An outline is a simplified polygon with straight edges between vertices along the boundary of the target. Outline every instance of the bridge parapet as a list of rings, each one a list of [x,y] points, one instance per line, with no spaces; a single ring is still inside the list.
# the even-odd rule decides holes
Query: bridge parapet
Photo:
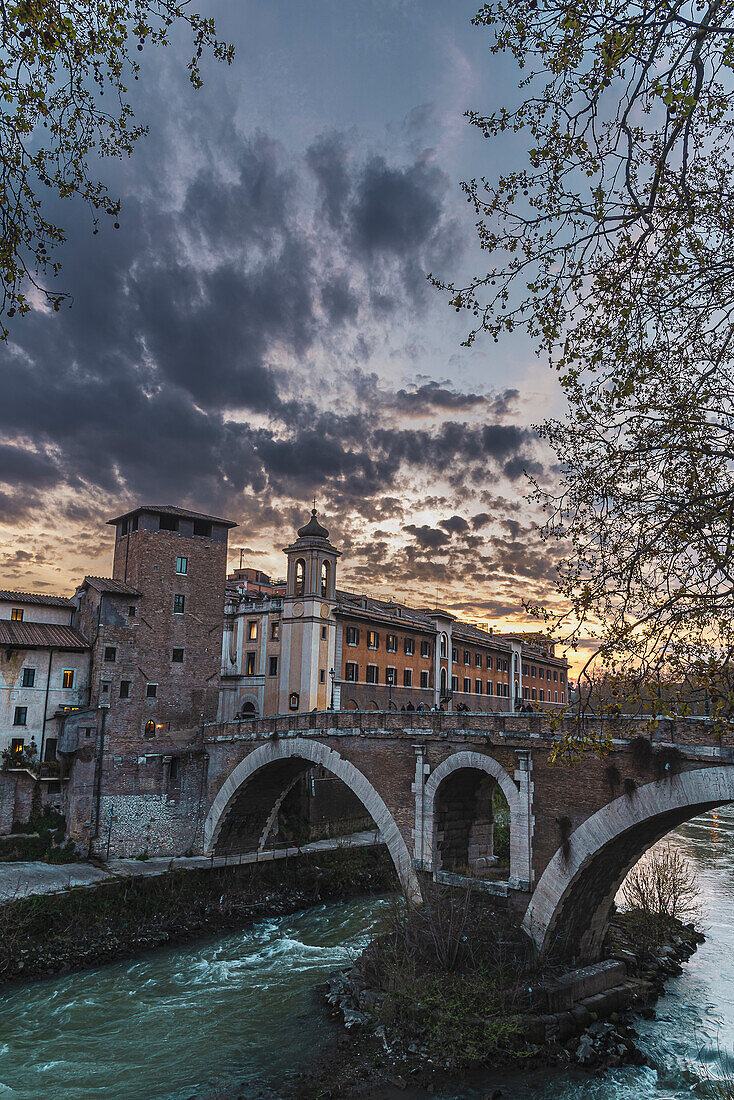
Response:
[[[557,716],[540,713],[517,715],[502,713],[400,712],[370,711],[328,711],[243,719],[222,723],[207,724],[204,729],[205,742],[223,739],[256,740],[292,736],[387,736],[391,738],[435,738],[470,739],[486,737],[501,740],[529,740],[551,744],[564,734],[574,735],[579,728],[573,719],[558,720]],[[734,758],[734,725],[721,735],[706,719],[652,719],[648,717],[610,717],[592,716],[585,720],[584,732],[599,738],[610,737],[616,748],[638,737],[646,737],[655,745],[674,746],[685,755],[715,757],[727,760]]]

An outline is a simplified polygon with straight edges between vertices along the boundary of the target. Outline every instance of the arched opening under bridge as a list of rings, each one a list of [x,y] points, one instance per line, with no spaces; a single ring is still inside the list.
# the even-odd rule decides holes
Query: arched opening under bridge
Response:
[[[566,851],[561,847],[550,860],[537,885],[522,924],[540,952],[549,953],[561,960],[584,962],[597,960],[600,954],[614,897],[627,874],[649,848],[677,826],[717,806],[734,802],[734,767],[721,766],[687,771],[647,784],[617,798],[592,815],[571,833]]]
[[[260,850],[272,834],[277,815],[303,779],[317,767],[340,781],[361,805],[376,827],[392,858],[403,890],[414,899],[420,899],[420,890],[407,847],[398,827],[384,801],[372,785],[357,768],[338,753],[319,742],[297,737],[261,745],[235,767],[215,798],[204,825],[204,843],[206,853],[244,852]]]

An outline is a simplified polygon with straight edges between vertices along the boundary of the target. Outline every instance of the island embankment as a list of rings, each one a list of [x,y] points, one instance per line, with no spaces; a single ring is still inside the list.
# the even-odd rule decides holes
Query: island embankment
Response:
[[[349,970],[336,971],[321,990],[329,1010],[344,1028],[316,1068],[297,1077],[290,1095],[305,1100],[327,1095],[381,1098],[405,1091],[418,1098],[455,1084],[473,1084],[487,1095],[509,1095],[506,1084],[515,1074],[526,1078],[548,1066],[575,1067],[580,1074],[628,1064],[643,1065],[646,1059],[636,1042],[635,1016],[650,1016],[668,978],[677,974],[705,937],[694,926],[672,918],[645,928],[642,913],[616,913],[609,928],[603,960],[592,965],[572,968],[550,958],[537,960],[507,913],[492,912],[465,896],[435,893],[420,912],[397,905],[385,931],[372,942]]]

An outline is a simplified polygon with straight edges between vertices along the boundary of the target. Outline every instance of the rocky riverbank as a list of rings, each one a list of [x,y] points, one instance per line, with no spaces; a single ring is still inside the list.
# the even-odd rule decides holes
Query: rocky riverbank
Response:
[[[24,897],[0,905],[0,982],[25,981],[77,969],[88,968],[168,944],[184,942],[207,935],[244,928],[261,917],[285,915],[316,904],[374,892],[387,892],[397,887],[393,864],[384,848],[357,848],[306,854],[291,860],[208,870],[177,870],[161,876],[114,880],[57,893]]]
[[[645,1064],[645,1057],[636,1044],[635,1017],[654,1017],[654,1004],[670,977],[676,975],[704,938],[693,926],[670,920],[666,935],[652,947],[639,948],[636,920],[620,914],[613,920],[607,943],[607,967],[618,979],[615,984],[557,1011],[539,1014],[530,1002],[520,1011],[504,1042],[495,1044],[490,1057],[462,1067],[460,1082],[485,1091],[486,1097],[510,1096],[512,1075],[528,1078],[546,1066],[577,1067],[578,1072],[603,1073],[607,1068]],[[437,1089],[456,1083],[456,1068],[438,1053],[432,1042],[432,1027],[423,1022],[417,1026],[390,1026],[386,1021],[389,992],[369,986],[371,968],[369,951],[348,970],[335,972],[320,992],[330,1013],[343,1025],[343,1032],[322,1059],[318,1069],[299,1075],[290,1094],[303,1100],[320,1097],[361,1097],[376,1100],[409,1092],[411,1097],[430,1097]],[[557,971],[544,976],[535,993],[551,1001],[563,994],[565,976]]]

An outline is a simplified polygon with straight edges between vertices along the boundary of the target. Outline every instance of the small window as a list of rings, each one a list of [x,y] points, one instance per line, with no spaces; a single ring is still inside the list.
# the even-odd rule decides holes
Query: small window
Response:
[[[147,738],[152,738],[155,736],[156,726],[154,720],[150,720],[145,723],[144,730],[144,736]]]
[[[352,683],[357,682],[358,667],[355,662],[347,662],[345,668],[345,677],[346,681]]]
[[[398,639],[396,634],[388,633],[386,636],[386,650],[389,652],[397,652],[398,644]]]
[[[415,642],[414,638],[410,637],[404,637],[404,653],[407,655],[414,655],[415,649]]]
[[[14,711],[14,720],[13,724],[16,726],[25,726],[27,721],[27,707],[17,706]]]
[[[165,514],[159,514],[159,529],[167,531],[178,531],[179,524],[178,517]]]
[[[326,640],[327,636],[327,627],[324,625],[322,625],[321,630],[321,638],[322,640]]]
[[[172,663],[183,663],[184,659],[184,648],[172,648]]]
[[[94,727],[86,727],[82,729],[86,738],[90,738],[94,735],[95,731]]]
[[[526,700],[530,698],[530,689],[526,687],[523,690],[523,696]]]
[[[522,674],[526,677],[529,673],[529,666],[525,663],[523,663],[522,668]]]
[[[330,591],[330,563],[324,559],[321,564],[321,594],[322,598],[328,598]]]
[[[543,702],[544,700],[545,702],[545,694],[544,689],[540,689],[539,696],[539,701]]]
[[[471,663],[470,656],[470,652],[467,650],[463,650],[463,661],[464,665],[468,665]]]
[[[104,650],[104,661],[107,663],[114,663],[116,660],[116,647],[111,646],[107,646]]]
[[[451,690],[454,692],[458,692],[459,686],[459,680],[457,675],[453,675],[451,679]]]
[[[558,680],[558,671],[556,670],[553,671],[553,676],[554,682],[557,682]]]
[[[509,696],[509,686],[506,682],[503,685],[503,692],[502,690],[503,697],[508,698]]]
[[[491,680],[486,680],[486,693],[489,697],[493,695],[493,684]]]
[[[22,675],[22,686],[31,688],[35,686],[36,669],[31,667],[24,667]]]
[[[389,666],[386,669],[386,678],[385,682],[388,685],[396,686],[397,682],[397,668]]]
[[[127,699],[129,698],[131,682],[127,680],[121,680],[119,690],[119,699]]]
[[[533,701],[535,701],[537,697],[536,689],[532,687],[531,693],[531,697]]]
[[[367,634],[367,642],[368,648],[375,649],[379,648],[379,633],[373,630],[369,630]]]
[[[178,556],[176,559],[176,573],[180,575],[187,575],[188,571],[188,558],[186,557]]]
[[[538,673],[540,679],[544,679],[544,670],[541,666],[541,668],[539,668]]]
[[[256,653],[252,651],[246,653],[246,676],[254,676],[256,673]]]
[[[508,673],[509,669],[509,659],[504,659],[503,662],[503,671]]]
[[[179,757],[172,757],[169,767],[169,780],[171,784],[178,785],[180,777]]]
[[[475,653],[475,668],[482,668],[482,656],[480,652]]]
[[[193,531],[195,536],[210,538],[212,534],[212,526],[211,522],[200,520],[194,520]]]
[[[23,751],[24,745],[24,738],[11,738],[11,753],[19,753]]]
[[[347,645],[354,646],[358,645],[360,633],[358,628],[353,626],[348,626],[346,632],[346,637]]]
[[[488,670],[492,670],[493,668],[493,659],[491,655],[487,655],[486,664],[486,666]]]
[[[422,640],[420,650],[422,658],[431,658],[431,645],[430,641],[426,640]]]
[[[273,655],[269,657],[269,663],[268,672],[269,676],[278,676],[278,655]]]
[[[370,684],[378,684],[378,666],[369,663],[366,667],[366,682]]]
[[[100,686],[101,693],[105,695],[109,695],[110,691],[110,681],[101,681]]]
[[[406,687],[412,687],[412,669],[405,668],[403,674],[403,685]]]
[[[537,671],[536,666],[532,665],[531,668],[531,673],[532,677],[536,677]]]
[[[471,693],[471,679],[468,677],[463,677],[463,693]]]
[[[185,596],[182,594],[174,594],[173,603],[173,613],[183,615],[185,611]]]
[[[421,688],[425,689],[429,688],[429,674],[428,670],[422,670],[420,674],[420,684]]]
[[[475,679],[475,693],[481,695],[482,693],[482,683],[481,679]]]
[[[451,659],[454,664],[458,663],[458,650],[456,647],[452,647],[452,654]]]
[[[258,636],[258,624],[257,620],[249,620],[248,623],[248,640],[256,640]]]
[[[497,694],[498,696],[502,696],[502,683],[498,681],[497,684]]]
[[[74,670],[68,669],[63,671],[62,676],[62,688],[69,689],[74,687]]]
[[[148,683],[146,687],[146,698],[153,698],[153,699],[157,697],[157,684],[153,683]]]
[[[325,681],[326,674],[325,669],[320,669],[319,672],[319,682],[323,684]]]
[[[13,608],[11,612],[11,621],[23,621],[24,614],[24,610],[21,608]]]
[[[443,659],[447,656],[447,639],[445,634],[442,634],[440,640],[440,655]]]
[[[559,679],[561,683],[565,683],[565,675],[562,671],[559,674]]]
[[[137,609],[135,605],[128,605],[128,617],[132,618],[136,616]]]
[[[560,694],[560,699],[561,703],[564,703],[565,701],[565,694],[566,693],[562,692]]]
[[[276,620],[271,623],[271,640],[276,641],[280,639],[280,621]]]
[[[297,559],[295,567],[295,596],[304,596],[305,586],[305,563],[304,559]]]
[[[554,693],[554,702],[558,703],[558,693],[556,690]]]

